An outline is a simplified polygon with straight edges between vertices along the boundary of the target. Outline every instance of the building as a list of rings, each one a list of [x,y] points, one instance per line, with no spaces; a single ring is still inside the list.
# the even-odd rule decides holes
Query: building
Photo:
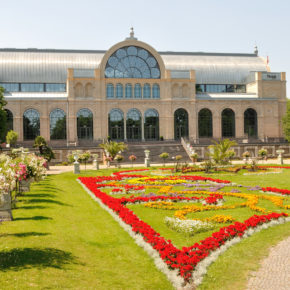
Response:
[[[0,49],[0,85],[6,89],[5,97],[8,102],[6,107],[8,115],[9,127],[19,133],[19,141],[26,145],[30,145],[37,135],[42,135],[52,146],[83,145],[95,144],[109,136],[113,139],[126,141],[171,140],[186,137],[196,144],[207,143],[210,139],[227,137],[245,140],[266,141],[272,139],[280,140],[283,136],[280,121],[286,109],[286,78],[284,72],[276,73],[271,72],[266,60],[258,55],[257,48],[253,54],[186,52],[158,52],[148,44],[137,40],[132,29],[130,37],[105,51],[58,50],[46,49]]]

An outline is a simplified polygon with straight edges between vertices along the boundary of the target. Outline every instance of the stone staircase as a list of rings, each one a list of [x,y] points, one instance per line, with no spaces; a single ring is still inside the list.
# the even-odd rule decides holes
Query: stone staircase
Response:
[[[132,143],[127,143],[128,149],[121,154],[125,157],[123,162],[127,162],[129,161],[128,157],[133,154],[137,157],[136,163],[144,163],[145,154],[143,150],[150,150],[150,159],[151,163],[163,163],[163,159],[158,156],[162,153],[166,151],[169,155],[169,157],[166,161],[167,164],[173,162],[172,156],[173,158],[177,155],[181,155],[183,157],[181,161],[184,162],[191,162],[186,152],[180,142],[172,141],[156,141],[158,142]]]

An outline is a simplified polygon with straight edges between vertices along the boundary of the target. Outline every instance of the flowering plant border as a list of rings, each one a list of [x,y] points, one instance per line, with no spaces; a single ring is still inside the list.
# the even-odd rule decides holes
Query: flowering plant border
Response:
[[[238,222],[228,226],[222,227],[219,231],[214,233],[209,237],[189,247],[183,247],[181,251],[173,245],[171,241],[164,238],[149,225],[138,218],[131,210],[126,207],[126,203],[132,203],[149,201],[153,201],[161,198],[175,200],[180,200],[187,197],[165,197],[157,196],[151,197],[115,198],[108,195],[99,189],[104,184],[97,184],[98,181],[102,180],[102,177],[79,177],[79,181],[85,189],[91,196],[95,200],[116,219],[123,228],[135,239],[136,243],[144,248],[154,259],[157,268],[164,272],[176,288],[195,286],[201,283],[203,275],[206,273],[207,266],[216,259],[218,255],[224,251],[230,246],[249,236],[255,232],[267,227],[282,223],[289,220],[287,213],[274,213],[262,215],[255,215],[246,220],[242,223]],[[120,180],[125,176],[121,172],[116,172],[112,178]],[[201,180],[208,180],[218,182],[210,178],[201,178]],[[108,176],[104,178],[108,181]],[[222,183],[227,183],[223,180]]]

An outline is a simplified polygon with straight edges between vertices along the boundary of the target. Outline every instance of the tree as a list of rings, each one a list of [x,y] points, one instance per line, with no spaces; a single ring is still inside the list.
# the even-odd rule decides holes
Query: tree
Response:
[[[12,130],[11,130],[7,133],[6,137],[6,141],[8,145],[9,143],[13,148],[16,145],[18,137],[18,133]]]
[[[232,156],[232,152],[231,147],[236,145],[238,144],[234,141],[227,139],[223,139],[218,142],[214,141],[215,145],[210,145],[209,148],[210,154],[209,152],[209,157],[217,164],[222,164],[220,165],[227,164],[228,164],[230,159]]]
[[[113,160],[118,153],[121,152],[122,152],[127,149],[127,145],[126,145],[122,142],[108,141],[108,142],[100,144],[99,146],[105,150],[109,154],[112,159]]]
[[[4,88],[0,86],[0,140],[1,142],[5,141],[7,126],[7,121],[6,112],[4,109],[4,107],[7,103],[5,99],[4,98]]]
[[[287,108],[286,113],[283,117],[282,120],[283,130],[285,137],[285,138],[289,143],[290,141],[290,100],[288,100],[287,104]]]

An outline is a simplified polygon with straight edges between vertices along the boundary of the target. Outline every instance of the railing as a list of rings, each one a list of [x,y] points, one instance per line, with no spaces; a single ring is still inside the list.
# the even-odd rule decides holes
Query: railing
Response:
[[[192,148],[189,142],[189,140],[184,137],[181,137],[181,144],[189,157],[189,159],[192,154],[193,153]]]

